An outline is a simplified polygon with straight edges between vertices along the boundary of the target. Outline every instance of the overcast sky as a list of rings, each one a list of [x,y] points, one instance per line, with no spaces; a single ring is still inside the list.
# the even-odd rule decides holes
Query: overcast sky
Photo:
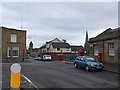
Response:
[[[5,2],[0,5],[0,9],[2,7],[2,11],[0,10],[0,15],[3,15],[0,18],[1,19],[2,18],[2,23],[0,23],[0,26],[3,26],[11,28],[20,29],[21,25],[23,26],[23,29],[27,30],[27,47],[30,41],[33,41],[34,45],[35,48],[39,47],[44,44],[45,44],[46,41],[49,41],[55,38],[62,39],[66,39],[70,45],[84,45],[85,39],[85,34],[87,29],[89,36],[89,38],[94,37],[102,32],[108,28],[114,28],[118,27],[118,3],[116,2],[74,2],[76,3],[70,2],[56,2],[58,3],[52,2],[44,2],[46,3],[40,2]]]

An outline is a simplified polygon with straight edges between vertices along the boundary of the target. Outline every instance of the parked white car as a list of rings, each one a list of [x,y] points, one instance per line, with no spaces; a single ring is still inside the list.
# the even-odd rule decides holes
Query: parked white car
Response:
[[[51,55],[43,55],[43,60],[46,61],[52,61],[52,59]]]

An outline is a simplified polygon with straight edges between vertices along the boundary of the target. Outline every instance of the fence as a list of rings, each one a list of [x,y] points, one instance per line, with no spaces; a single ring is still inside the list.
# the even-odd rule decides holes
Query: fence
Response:
[[[75,60],[77,56],[65,55],[63,56],[63,60]]]

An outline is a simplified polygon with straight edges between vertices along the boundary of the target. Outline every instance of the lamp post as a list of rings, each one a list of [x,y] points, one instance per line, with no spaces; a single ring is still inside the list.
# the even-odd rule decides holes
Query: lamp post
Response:
[[[23,55],[23,63],[24,61],[24,55],[25,51],[24,50],[22,51]]]

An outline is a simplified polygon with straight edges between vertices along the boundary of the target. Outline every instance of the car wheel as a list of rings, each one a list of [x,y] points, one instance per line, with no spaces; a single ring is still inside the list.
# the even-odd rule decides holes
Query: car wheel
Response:
[[[77,68],[78,68],[78,66],[75,62],[74,67]]]
[[[86,71],[89,71],[89,67],[87,65],[85,68]]]

